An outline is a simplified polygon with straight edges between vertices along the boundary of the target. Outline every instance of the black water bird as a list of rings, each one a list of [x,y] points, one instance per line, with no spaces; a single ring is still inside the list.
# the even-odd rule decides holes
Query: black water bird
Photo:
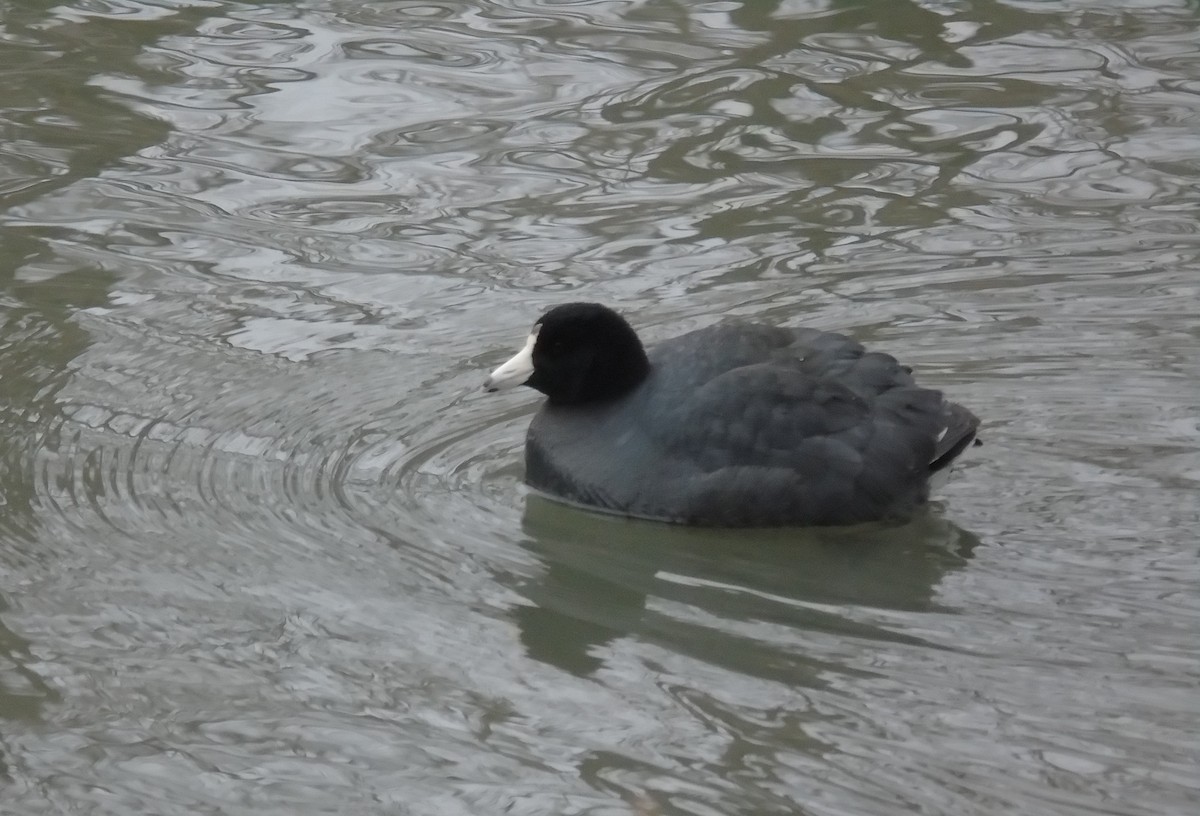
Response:
[[[916,383],[910,370],[888,354],[867,350],[848,336],[812,329],[729,322],[693,331],[644,349],[634,329],[618,313],[597,303],[571,303],[552,308],[537,321],[522,350],[487,377],[488,392],[525,384],[547,395],[525,438],[526,482],[546,496],[603,511],[675,523],[733,527],[844,524],[906,517],[927,500],[931,488],[976,437],[979,420],[969,410]]]

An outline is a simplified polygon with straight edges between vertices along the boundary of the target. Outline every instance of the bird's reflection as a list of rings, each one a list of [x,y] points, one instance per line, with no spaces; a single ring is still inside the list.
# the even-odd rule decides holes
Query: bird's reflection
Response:
[[[922,644],[918,638],[855,620],[837,608],[870,607],[918,612],[939,609],[934,589],[948,572],[965,566],[978,539],[930,511],[906,524],[762,531],[697,529],[597,515],[530,495],[523,522],[527,547],[545,566],[536,579],[524,579],[516,589],[529,601],[513,610],[528,656],[584,677],[602,666],[605,647],[628,634],[731,670],[789,683],[815,684],[820,673],[834,667],[791,653],[774,644],[695,622],[698,615],[677,616],[668,610],[683,607],[727,621],[758,621],[827,634]]]

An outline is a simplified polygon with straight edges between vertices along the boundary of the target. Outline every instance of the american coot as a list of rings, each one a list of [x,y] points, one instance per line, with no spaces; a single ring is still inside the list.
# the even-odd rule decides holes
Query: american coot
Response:
[[[494,391],[525,384],[548,397],[530,425],[526,441],[526,480],[534,489],[557,499],[615,513],[677,523],[720,526],[767,526],[850,523],[904,517],[928,498],[931,477],[947,473],[951,463],[974,441],[979,420],[968,410],[915,383],[910,370],[885,353],[867,352],[857,341],[833,332],[732,322],[693,331],[644,350],[636,333],[619,314],[597,303],[570,303],[553,308],[538,320],[521,351],[489,375],[484,389]]]

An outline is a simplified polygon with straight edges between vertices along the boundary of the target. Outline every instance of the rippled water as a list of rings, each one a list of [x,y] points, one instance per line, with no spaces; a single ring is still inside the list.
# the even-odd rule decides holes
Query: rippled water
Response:
[[[1200,484],[1200,7],[1195,2],[814,0],[721,2],[293,2],[70,0],[60,5],[0,2],[0,809],[13,814],[1101,814],[1191,814],[1200,803],[1198,488]],[[530,393],[487,397],[478,386],[546,305],[585,297],[622,307],[652,340],[734,314],[842,330],[895,352],[985,418],[985,440],[932,511],[901,527],[802,532],[701,532],[595,517],[528,497],[521,485],[521,436],[536,403]]]

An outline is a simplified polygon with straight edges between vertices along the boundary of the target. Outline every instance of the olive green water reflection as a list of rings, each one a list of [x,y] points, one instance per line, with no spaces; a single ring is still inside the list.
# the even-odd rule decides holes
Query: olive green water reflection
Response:
[[[0,5],[0,813],[25,814],[795,814],[1185,814],[1200,799],[1196,656],[1200,385],[1200,221],[1200,10],[1194,2],[906,2],[238,3],[163,1]],[[846,330],[901,357],[985,418],[984,440],[931,511],[907,525],[812,531],[693,531],[595,516],[525,496],[520,449],[533,395],[484,396],[479,384],[544,307],[566,299],[600,299],[626,311],[650,340],[733,315]]]
[[[800,642],[792,649],[777,641],[763,643],[723,634],[647,607],[647,600],[703,611],[734,622],[768,621],[805,632],[804,638],[823,631],[845,636],[849,645],[858,637],[937,646],[877,625],[857,623],[841,611],[846,605],[924,611],[937,608],[933,591],[946,572],[964,566],[976,541],[941,518],[924,516],[904,526],[865,525],[849,529],[754,531],[694,530],[587,514],[531,496],[523,525],[531,539],[526,545],[545,566],[533,581],[520,581],[516,589],[530,602],[514,610],[528,655],[583,675],[604,665],[596,650],[625,635],[663,644],[714,665],[787,684],[821,683],[822,672],[839,670],[838,664],[811,660]]]

